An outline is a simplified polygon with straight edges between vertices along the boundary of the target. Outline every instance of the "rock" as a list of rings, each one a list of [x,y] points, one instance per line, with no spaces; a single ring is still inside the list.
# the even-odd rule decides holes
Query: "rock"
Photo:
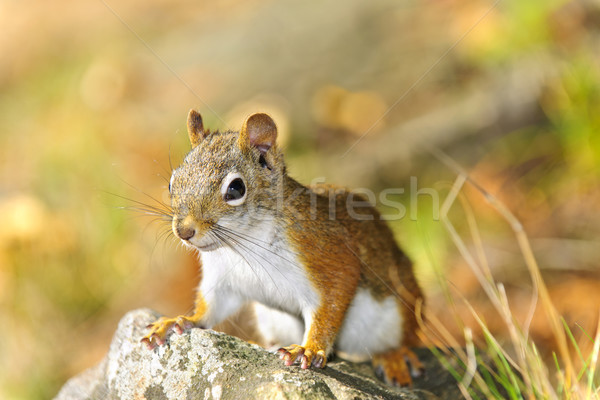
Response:
[[[412,389],[400,389],[387,386],[376,378],[369,363],[352,363],[341,360],[333,360],[323,369],[313,369],[303,370],[296,366],[286,367],[275,354],[231,336],[209,330],[192,329],[180,335],[173,334],[165,345],[149,350],[140,341],[148,324],[155,321],[159,315],[149,310],[142,309],[130,312],[122,319],[112,341],[109,352],[100,364],[69,380],[57,395],[56,400],[107,399],[251,399],[259,398],[280,399],[418,399],[461,398],[454,379],[439,364],[433,355],[426,350],[420,351],[419,355],[427,368],[425,376],[416,380]]]

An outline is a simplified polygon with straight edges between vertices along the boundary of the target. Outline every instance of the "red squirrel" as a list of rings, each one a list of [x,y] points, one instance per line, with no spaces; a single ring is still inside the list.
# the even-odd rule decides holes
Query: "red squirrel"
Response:
[[[194,315],[160,319],[149,326],[150,332],[142,339],[150,348],[163,344],[171,329],[180,332],[191,327],[211,328],[249,303],[256,304],[258,330],[272,343],[281,346],[278,351],[286,366],[299,363],[302,368],[324,368],[332,351],[352,360],[371,359],[377,375],[390,385],[411,385],[412,378],[425,369],[411,348],[419,344],[414,306],[424,298],[414,275],[411,262],[396,244],[392,233],[375,208],[365,204],[365,199],[349,190],[329,185],[304,186],[288,176],[282,152],[277,145],[277,127],[267,114],[257,113],[247,118],[239,131],[211,132],[204,128],[200,114],[191,109],[187,124],[192,149],[178,168],[173,171],[169,187],[172,212],[172,231],[185,245],[199,251],[201,269]],[[358,211],[349,210],[348,201],[363,201]],[[401,288],[390,277],[392,273],[400,280]]]

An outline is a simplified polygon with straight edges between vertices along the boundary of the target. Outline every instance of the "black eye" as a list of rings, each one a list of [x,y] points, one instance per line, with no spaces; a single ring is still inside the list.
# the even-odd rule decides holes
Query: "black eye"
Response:
[[[226,191],[224,195],[224,200],[227,201],[239,200],[243,197],[246,191],[245,184],[241,178],[237,178],[233,180],[228,186]]]

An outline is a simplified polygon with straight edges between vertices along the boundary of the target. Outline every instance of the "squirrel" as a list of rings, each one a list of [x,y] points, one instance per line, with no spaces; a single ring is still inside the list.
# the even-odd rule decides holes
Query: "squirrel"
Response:
[[[390,229],[374,207],[358,194],[339,187],[322,184],[307,187],[288,176],[282,152],[277,145],[277,128],[270,115],[259,113],[248,116],[239,131],[212,132],[204,128],[201,116],[196,110],[190,110],[187,122],[188,133],[192,148],[180,166],[172,172],[169,187],[171,201],[173,233],[187,246],[200,252],[200,278],[193,316],[163,317],[148,326],[149,333],[141,339],[150,349],[164,344],[171,331],[179,333],[192,327],[211,328],[249,303],[256,304],[258,330],[274,344],[281,346],[277,351],[286,366],[299,363],[301,368],[324,368],[332,351],[353,361],[371,359],[376,375],[390,385],[411,386],[412,378],[424,373],[424,367],[411,348],[419,345],[415,305],[424,298],[414,276],[411,262],[397,245]],[[357,211],[348,209],[350,203],[361,205]]]

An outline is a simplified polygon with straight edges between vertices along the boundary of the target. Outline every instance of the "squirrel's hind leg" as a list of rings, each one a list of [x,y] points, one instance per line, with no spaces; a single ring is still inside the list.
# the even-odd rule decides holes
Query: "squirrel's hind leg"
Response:
[[[376,375],[382,380],[388,384],[396,386],[408,386],[412,384],[412,377],[420,377],[424,372],[424,367],[415,353],[406,346],[403,346],[396,349],[393,349],[381,354],[375,355],[372,360],[372,362]]]

